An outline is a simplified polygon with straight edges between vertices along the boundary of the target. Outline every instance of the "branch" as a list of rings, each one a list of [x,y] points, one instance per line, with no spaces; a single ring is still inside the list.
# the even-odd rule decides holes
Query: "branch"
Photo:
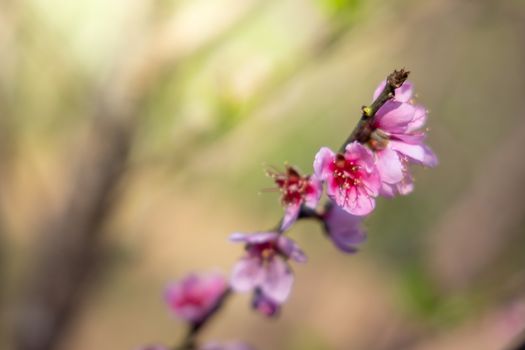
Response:
[[[386,83],[384,88],[380,95],[376,98],[370,106],[363,106],[361,118],[357,125],[348,138],[340,148],[340,152],[344,152],[346,145],[352,142],[357,141],[361,143],[365,143],[369,140],[375,116],[377,112],[385,103],[393,98],[395,94],[395,89],[401,87],[408,77],[409,71],[402,69],[398,71],[396,70],[386,78]],[[191,350],[195,349],[195,338],[201,330],[214,315],[222,308],[224,301],[232,295],[231,289],[228,289],[221,297],[213,309],[206,315],[202,321],[193,325],[189,330],[181,345],[175,346],[173,350]],[[298,216],[297,220],[308,219],[314,219],[323,222],[323,214],[316,210],[307,207],[303,205]],[[285,216],[283,216],[274,230],[280,234],[284,234],[281,228],[281,224]]]
[[[395,96],[395,89],[401,87],[408,77],[410,72],[403,69],[398,71],[396,70],[386,78],[386,83],[384,88],[380,95],[375,99],[371,105],[362,107],[362,114],[358,124],[349,137],[342,145],[339,151],[344,152],[347,145],[355,141],[362,143],[367,143],[373,130],[372,128],[377,111],[388,101]]]

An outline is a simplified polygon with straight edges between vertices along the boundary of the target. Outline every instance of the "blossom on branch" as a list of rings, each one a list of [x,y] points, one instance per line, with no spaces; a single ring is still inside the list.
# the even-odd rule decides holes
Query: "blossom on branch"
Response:
[[[315,157],[314,164],[314,170],[317,177],[326,182],[328,196],[339,206],[351,214],[360,216],[369,214],[375,208],[375,197],[379,194],[379,190],[381,185],[380,177],[376,167],[373,154],[368,148],[357,142],[352,142],[346,146],[344,153],[336,153],[325,147],[321,148]]]
[[[214,308],[228,287],[226,280],[222,275],[214,273],[200,276],[192,273],[180,281],[169,284],[165,293],[165,298],[170,308],[176,316],[190,323],[197,323],[206,317],[209,312]]]
[[[314,209],[319,202],[322,192],[322,185],[315,175],[305,176],[301,175],[297,169],[291,166],[286,166],[286,171],[282,173],[272,171],[268,171],[268,175],[272,177],[281,192],[281,201],[285,208],[285,213],[281,225],[281,230],[285,232],[295,222],[299,214],[302,205]]]
[[[275,304],[281,304],[286,301],[291,291],[294,278],[291,268],[286,260],[291,259],[301,263],[306,262],[306,256],[294,241],[286,237],[275,232],[258,232],[260,233],[248,234],[236,233],[231,236],[231,241],[245,243],[246,247],[246,255],[237,262],[233,269],[231,280],[231,285],[234,290],[239,292],[256,291]],[[257,308],[258,302],[253,304]]]
[[[377,167],[382,180],[381,194],[391,198],[396,194],[409,194],[413,189],[413,180],[408,168],[409,163],[418,164],[429,167],[437,166],[437,157],[425,143],[426,133],[422,128],[426,122],[427,112],[423,106],[414,104],[412,83],[406,82],[396,90],[394,98],[386,102],[376,113],[372,127],[371,137],[368,144],[375,154]],[[374,100],[378,97],[385,85],[384,81],[376,90],[374,94]]]

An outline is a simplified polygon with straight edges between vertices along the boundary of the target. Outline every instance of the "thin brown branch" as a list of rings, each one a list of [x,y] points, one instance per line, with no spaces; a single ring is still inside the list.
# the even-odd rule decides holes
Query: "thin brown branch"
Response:
[[[403,69],[399,70],[396,70],[387,76],[385,87],[379,96],[375,99],[371,105],[362,107],[362,114],[358,124],[349,137],[343,144],[340,149],[340,152],[344,152],[346,145],[354,141],[357,141],[361,143],[365,143],[369,141],[375,116],[377,112],[386,102],[394,97],[395,93],[395,89],[401,87],[408,77],[410,72]]]
[[[111,116],[112,111],[108,111],[105,103],[101,101],[100,114],[105,118],[97,118],[93,130],[95,144],[101,148],[83,156],[76,167],[74,180],[74,190],[70,193],[63,211],[53,218],[42,233],[43,242],[37,254],[35,263],[29,277],[28,293],[24,300],[18,319],[15,336],[16,348],[20,350],[46,350],[55,348],[62,335],[66,332],[79,308],[78,304],[84,295],[94,274],[103,226],[114,204],[115,190],[123,173],[132,138],[132,118],[128,118],[123,122],[117,122],[118,118]]]

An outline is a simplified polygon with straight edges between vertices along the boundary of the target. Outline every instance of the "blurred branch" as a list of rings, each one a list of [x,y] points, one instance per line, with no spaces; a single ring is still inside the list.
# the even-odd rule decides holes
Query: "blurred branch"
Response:
[[[66,330],[79,308],[79,304],[92,278],[104,223],[114,205],[115,190],[122,176],[132,140],[133,125],[133,116],[116,116],[119,112],[112,109],[103,99],[98,104],[98,115],[93,124],[93,143],[99,149],[89,150],[81,156],[75,170],[74,188],[67,198],[63,211],[57,215],[41,233],[42,242],[36,253],[36,262],[30,272],[26,296],[16,326],[16,348],[22,350],[38,350],[53,349]]]
[[[514,342],[512,345],[507,348],[507,350],[525,350],[525,332],[524,330]]]
[[[127,159],[131,149],[138,116],[151,89],[163,76],[166,69],[170,69],[181,59],[173,54],[174,47],[170,44],[170,31],[161,25],[146,41],[138,53],[125,53],[115,66],[119,68],[98,95],[89,144],[80,158],[74,170],[73,189],[66,198],[64,208],[59,214],[52,218],[41,234],[42,243],[35,254],[35,262],[29,273],[27,291],[15,327],[15,342],[17,350],[48,350],[56,348],[80,309],[82,300],[97,271],[97,260],[105,224],[116,204],[118,187],[126,170]],[[214,40],[222,37],[220,32],[195,51],[213,46]]]

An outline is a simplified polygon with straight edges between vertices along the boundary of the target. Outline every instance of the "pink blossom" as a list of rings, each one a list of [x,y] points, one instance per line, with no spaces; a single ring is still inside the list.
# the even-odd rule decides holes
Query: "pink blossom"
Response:
[[[357,246],[364,242],[366,239],[366,234],[362,226],[363,216],[357,216],[350,214],[331,201],[327,206],[325,213],[322,217],[324,222],[325,230],[328,236],[336,246],[342,251],[348,253],[354,253],[358,251]]]
[[[293,276],[292,271],[287,261],[290,258],[298,262],[306,262],[306,257],[294,241],[275,232],[262,232],[248,235],[240,233],[233,234],[230,239],[235,242],[241,242],[246,244],[246,255],[237,262],[233,269],[231,281],[231,285],[233,289],[239,292],[243,292],[258,289],[268,298],[279,304],[284,302],[289,296],[293,282]]]
[[[427,112],[423,106],[414,104],[412,99],[413,91],[411,82],[405,82],[401,87],[395,90],[395,97],[391,100],[386,102],[377,112],[372,126],[373,130],[368,145],[374,150],[378,170],[382,180],[381,194],[388,196],[410,193],[413,189],[413,180],[408,170],[408,164],[413,163],[430,167],[437,166],[437,158],[431,149],[425,144],[426,132],[421,129],[426,122]],[[374,93],[374,100],[379,95],[385,86],[385,82],[382,82]]]
[[[273,178],[281,193],[281,201],[285,208],[285,214],[281,226],[281,230],[285,231],[295,222],[299,214],[302,204],[312,209],[316,207],[319,202],[322,192],[321,182],[314,176],[304,176],[299,173],[298,170],[291,166],[286,166],[286,173],[270,172],[267,173]]]
[[[375,165],[374,157],[372,153],[369,149],[357,142],[347,144],[344,155],[340,153],[336,154],[326,147],[321,148],[315,157],[314,166],[315,173],[317,177],[326,182],[327,186],[327,194],[335,203],[351,214],[360,216],[369,214],[375,208],[375,197],[378,195],[381,184],[379,174]]]
[[[170,308],[176,316],[191,323],[196,323],[200,321],[211,311],[228,287],[225,278],[221,275],[214,273],[201,276],[191,274],[180,281],[169,284],[166,290],[165,295],[166,300]]]

